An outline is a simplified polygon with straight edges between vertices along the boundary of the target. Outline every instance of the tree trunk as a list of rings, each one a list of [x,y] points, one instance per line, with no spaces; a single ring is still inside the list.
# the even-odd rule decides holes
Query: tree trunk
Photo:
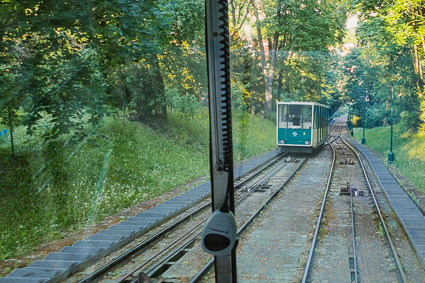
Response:
[[[236,12],[234,2],[233,0],[229,0],[229,4],[231,12],[232,20],[233,24],[237,23],[236,22]]]
[[[422,48],[425,53],[425,39],[423,35],[421,35],[421,38]],[[423,15],[422,9],[419,9],[419,12],[422,19]],[[421,76],[422,82],[423,80],[423,71]],[[420,98],[422,96],[422,92],[420,92],[419,94]]]
[[[155,115],[160,119],[164,121],[167,121],[167,110],[166,105],[165,90],[165,86],[164,81],[162,75],[160,71],[159,61],[156,55],[153,59],[154,71],[154,79],[157,83],[155,89],[157,90],[157,94],[159,98],[155,107]]]
[[[387,98],[386,103],[385,111],[386,115],[385,116],[384,115],[383,126],[387,126],[388,124],[388,113],[389,113],[392,101],[392,94],[393,88],[391,85],[390,87]]]
[[[270,63],[267,63],[266,58],[266,54],[264,46],[260,23],[259,21],[258,10],[253,0],[251,0],[254,11],[259,44],[260,48],[261,61],[265,83],[265,90],[264,117],[268,116],[272,109],[272,94],[274,74],[276,62],[277,50],[277,43],[279,35],[277,31],[274,33],[272,42],[269,46],[269,54],[271,58]],[[280,7],[280,0],[277,4],[277,16],[280,20],[280,13],[281,5]]]
[[[423,96],[422,95],[422,86],[421,81],[422,83],[420,72],[419,68],[420,69],[421,67],[419,61],[417,46],[413,46],[413,48],[411,48],[411,53],[414,69],[416,85],[418,92],[419,97]]]
[[[417,74],[416,83],[419,97],[423,96],[422,95],[422,89],[424,76],[423,78],[423,72],[420,59],[419,50],[420,47],[416,45],[413,46],[414,54],[414,65],[416,76]],[[411,23],[413,28],[414,34],[417,36],[418,27],[416,23],[417,21],[416,14],[414,7],[411,7],[411,11],[412,19]],[[423,36],[421,36],[422,40],[422,44],[423,42]],[[421,12],[420,10],[420,14],[422,14]]]
[[[278,76],[278,84],[277,95],[276,99],[280,101],[282,100],[281,96],[282,94],[283,84],[282,80],[283,82],[283,74],[282,70],[280,70]]]
[[[422,74],[421,69],[420,62],[418,52],[418,48],[415,44],[413,47],[414,53],[414,58],[415,70],[416,74],[418,74],[422,79],[421,72]]]

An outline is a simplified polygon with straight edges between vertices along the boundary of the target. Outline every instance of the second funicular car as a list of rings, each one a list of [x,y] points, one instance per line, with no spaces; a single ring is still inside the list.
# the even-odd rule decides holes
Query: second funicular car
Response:
[[[327,139],[330,113],[329,107],[325,105],[313,102],[277,102],[277,144],[281,149],[282,151],[291,152],[298,152],[311,153],[316,148],[324,144]]]

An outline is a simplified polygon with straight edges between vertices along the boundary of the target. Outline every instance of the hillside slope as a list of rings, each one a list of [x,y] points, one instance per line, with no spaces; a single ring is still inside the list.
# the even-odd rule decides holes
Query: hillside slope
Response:
[[[390,127],[381,127],[370,129],[366,129],[365,135],[366,141],[366,146],[378,153],[380,158],[388,168],[392,171],[393,175],[398,176],[398,181],[401,183],[405,182],[405,189],[411,187],[407,180],[422,193],[420,194],[413,194],[413,190],[411,193],[412,199],[419,203],[421,198],[425,195],[425,132],[414,133],[408,132],[400,125],[394,125],[393,146],[393,152],[395,156],[395,161],[390,163],[387,158],[390,147]],[[354,138],[360,142],[362,137],[362,128],[354,128]],[[425,199],[423,204],[425,208]]]
[[[157,125],[153,128],[135,121],[114,117],[106,118],[98,128],[90,130],[86,137],[75,143],[66,144],[66,138],[56,144],[45,145],[35,137],[29,138],[25,136],[25,129],[16,129],[16,137],[17,159],[11,162],[7,143],[0,144],[0,176],[3,181],[0,193],[0,260],[28,252],[37,245],[48,240],[61,237],[68,232],[79,229],[93,222],[131,206],[158,196],[202,176],[208,176],[209,164],[208,112],[200,112],[192,116],[179,113],[170,113],[168,124]],[[275,147],[275,127],[273,122],[248,115],[234,116],[234,152],[235,162],[266,152]]]

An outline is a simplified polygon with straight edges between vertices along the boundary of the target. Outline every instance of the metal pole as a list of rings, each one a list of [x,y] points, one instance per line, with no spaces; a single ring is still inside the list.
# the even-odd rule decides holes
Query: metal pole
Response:
[[[206,38],[209,100],[210,116],[210,164],[213,212],[227,206],[230,211],[234,214],[233,151],[232,138],[231,111],[229,44],[228,11],[228,5],[227,0],[206,0]],[[214,257],[215,273],[215,278],[216,282],[228,282],[237,283],[236,260],[236,244],[232,251],[228,255]]]
[[[364,108],[363,115],[363,122],[362,120],[363,128],[363,136],[361,142],[361,144],[365,144],[366,141],[365,136],[365,130],[366,116],[365,111],[366,111]]]
[[[348,103],[348,111],[347,124],[348,130],[350,126],[350,106]]]
[[[350,133],[352,137],[354,135],[353,130],[353,114],[354,113],[350,112]]]
[[[352,105],[348,104],[348,119],[347,124],[348,130],[351,135],[352,137],[353,135],[353,130],[352,119],[351,106]]]
[[[388,154],[388,161],[390,162],[392,162],[396,159],[392,150],[393,148],[393,111],[392,104],[394,88],[393,84],[391,84],[391,89],[390,108],[390,150]]]
[[[390,154],[391,152],[394,159],[394,155],[392,151],[393,147],[393,123],[391,120],[391,125],[390,129],[391,127],[390,134]],[[392,161],[394,160],[389,160]]]

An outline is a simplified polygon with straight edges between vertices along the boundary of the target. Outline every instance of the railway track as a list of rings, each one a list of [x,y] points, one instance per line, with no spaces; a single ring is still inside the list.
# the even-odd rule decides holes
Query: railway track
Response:
[[[313,236],[311,246],[309,251],[307,260],[305,265],[304,274],[303,272],[302,282],[306,282],[309,277],[309,275],[313,259],[314,254],[318,240],[318,237],[322,222],[324,212],[327,198],[329,191],[334,168],[335,167],[336,157],[335,151],[333,147],[330,143],[329,145],[331,146],[332,152],[332,163],[330,169],[326,186],[323,196],[320,209]]]
[[[399,282],[408,282],[407,276],[404,271],[402,264],[395,246],[389,231],[388,226],[386,222],[377,199],[376,195],[371,185],[371,182],[365,168],[363,162],[360,157],[358,152],[345,140],[341,139],[344,144],[353,152],[356,157],[357,161],[361,168],[362,175],[363,175],[366,187],[369,193],[375,210],[379,219],[380,227],[379,225],[380,232],[384,237],[386,241],[388,250],[390,254],[392,260],[393,268],[396,273]]]
[[[323,198],[314,234],[303,273],[302,282],[329,280],[329,274],[333,274],[331,279],[339,282],[408,282],[389,233],[383,216],[363,164],[357,152],[345,141],[340,136],[328,144],[332,150],[332,164],[327,186]],[[337,126],[333,129],[341,133],[344,127]]]
[[[279,270],[270,267],[268,271],[275,279],[306,282],[312,281],[359,282],[409,282],[407,278],[389,233],[394,232],[394,222],[389,229],[384,220],[389,216],[388,208],[383,214],[379,209],[378,201],[362,162],[357,153],[341,136],[347,134],[344,120],[333,124],[328,143],[329,147],[311,156],[308,163],[305,156],[279,156],[271,160],[261,168],[240,177],[235,183],[236,217],[239,229],[238,272],[242,278],[255,282],[255,278],[266,280],[264,275],[257,276],[248,270],[261,265],[261,253],[270,261],[270,266],[277,266],[271,262],[275,256],[279,265],[285,259]],[[157,282],[200,282],[206,278],[213,279],[213,258],[201,250],[199,243],[202,226],[210,214],[212,204],[205,199],[137,238],[125,247],[114,252],[85,270],[68,278],[65,282],[142,282],[145,277]],[[261,227],[264,218],[269,222]],[[377,198],[383,202],[382,194]],[[409,270],[409,278],[411,282],[412,274]],[[302,173],[296,174],[302,166]],[[404,257],[402,265],[407,266]],[[397,239],[397,247],[401,242]]]
[[[189,209],[178,217],[171,220],[162,227],[147,237],[143,238],[131,248],[124,247],[124,252],[120,251],[113,259],[97,267],[97,269],[78,282],[91,282],[99,279],[112,270],[129,261],[133,257],[147,250],[153,244],[159,241],[164,237],[168,237],[168,233],[172,231],[182,224],[191,220],[191,219],[199,214],[204,213],[211,207],[211,203],[209,200],[205,200]],[[270,160],[262,167],[247,174],[241,176],[235,183],[235,189],[240,188],[251,180],[256,178],[266,168],[275,166],[283,157],[275,157]]]
[[[202,225],[209,215],[211,205],[209,201],[203,201],[196,206],[192,208],[183,215],[164,225],[157,231],[126,250],[114,254],[112,260],[96,266],[96,270],[87,275],[87,271],[78,274],[69,279],[68,282],[89,282],[98,281],[131,282],[136,281],[142,272],[152,278],[158,279],[163,273],[172,267],[172,263],[177,261],[188,253],[198,242]],[[288,156],[281,156],[272,161],[262,169],[242,177],[235,183],[236,195],[237,197],[236,202],[238,206],[236,213],[238,217],[238,225],[242,226],[243,220],[251,215],[254,202],[259,206],[270,193],[266,184],[277,172],[281,171],[286,167],[300,167],[298,161],[294,162],[286,162],[290,159],[294,161],[294,157]],[[248,207],[251,211],[243,213],[243,207]],[[288,175],[294,175],[294,170],[290,169]],[[249,203],[249,206],[239,205]],[[86,276],[81,278],[84,273]]]
[[[282,176],[278,177],[281,183],[267,198],[263,198],[260,202],[255,212],[248,217],[247,220],[238,225],[240,228],[238,229],[237,236],[240,237],[246,232],[248,228],[253,222],[264,210],[273,200],[278,194],[300,169],[304,164],[307,160],[307,158],[303,158],[299,165],[294,168],[290,174],[286,176],[282,180]],[[200,282],[208,273],[213,267],[214,260],[212,257],[201,269],[195,276],[193,276],[189,282]],[[251,191],[255,193],[255,190]]]
[[[236,216],[238,221],[240,245],[238,249],[238,260],[243,261],[238,267],[244,276],[247,270],[242,249],[244,244],[252,249],[252,243],[245,243],[247,227],[251,233],[257,229],[257,239],[269,231],[251,223],[257,218],[261,219],[267,208],[275,206],[286,207],[278,202],[283,200],[285,204],[296,203],[306,197],[301,194],[309,194],[308,190],[300,190],[299,184],[304,184],[312,172],[322,176],[326,175],[314,168],[315,164],[331,168],[335,172],[328,173],[327,190],[321,190],[316,186],[316,193],[309,200],[311,204],[318,205],[321,217],[312,224],[312,232],[292,229],[292,225],[288,225],[288,235],[312,235],[312,240],[308,237],[304,250],[311,249],[308,254],[299,249],[299,256],[292,268],[291,275],[283,275],[303,282],[332,280],[344,282],[379,282],[388,281],[409,282],[403,269],[388,230],[363,164],[356,151],[340,137],[346,133],[345,123],[338,121],[332,127],[329,146],[334,151],[332,165],[322,165],[324,155],[309,165],[310,169],[297,178],[304,181],[292,183],[292,192],[287,195],[278,194],[299,169],[301,164],[289,163],[284,166],[277,161],[267,172],[258,171],[255,178],[249,176],[235,185],[237,198]],[[203,252],[198,245],[202,224],[209,214],[209,204],[205,202],[199,205],[205,205],[207,212],[200,212],[198,217],[191,216],[190,226],[183,227],[174,235],[167,236],[175,242],[160,241],[157,247],[149,247],[151,254],[155,253],[159,258],[154,258],[141,253],[136,257],[132,257],[133,266],[120,270],[116,269],[102,280],[102,282],[135,282],[142,279],[144,274],[158,282],[199,282],[213,279],[212,267],[214,262],[212,258]],[[293,245],[298,248],[303,245],[298,239]],[[269,186],[273,179],[281,186]],[[278,246],[288,246],[293,239],[289,239],[286,243]],[[164,250],[163,246],[170,246],[169,252]],[[269,248],[274,243],[269,243],[265,247]],[[300,270],[300,274],[296,276],[296,269]],[[295,165],[289,170],[288,164]],[[296,219],[298,214],[292,214]],[[277,271],[269,270],[272,274]],[[283,254],[289,252],[284,249]],[[312,205],[310,210],[315,211]],[[303,262],[304,255],[307,260]]]

